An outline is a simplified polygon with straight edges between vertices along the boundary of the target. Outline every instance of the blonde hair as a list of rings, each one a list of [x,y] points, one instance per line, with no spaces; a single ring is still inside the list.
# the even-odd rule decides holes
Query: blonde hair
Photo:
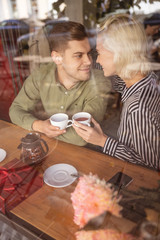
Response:
[[[147,41],[145,32],[143,26],[134,19],[134,18],[127,14],[116,14],[116,15],[108,17],[103,24],[99,31],[98,35],[103,38],[103,46],[108,50],[114,53],[114,63],[116,67],[116,73],[123,79],[130,79],[140,72],[143,75],[147,75],[150,70],[150,65],[147,58]]]

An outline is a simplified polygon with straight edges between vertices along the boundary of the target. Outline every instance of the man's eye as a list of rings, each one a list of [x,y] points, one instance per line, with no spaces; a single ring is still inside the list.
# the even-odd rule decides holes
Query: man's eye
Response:
[[[81,58],[83,56],[80,54],[75,56],[77,58]]]

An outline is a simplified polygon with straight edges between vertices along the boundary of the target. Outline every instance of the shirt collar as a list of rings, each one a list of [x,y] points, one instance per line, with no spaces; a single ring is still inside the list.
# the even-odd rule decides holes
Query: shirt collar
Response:
[[[78,87],[82,85],[82,82],[80,81],[75,84],[72,88],[68,89],[64,88],[66,87],[62,85],[58,79],[57,74],[57,66],[55,66],[54,70],[55,78],[55,82],[58,88],[59,87],[62,91],[66,92],[67,91],[71,91],[75,89],[80,88]]]
[[[151,73],[144,78],[136,83],[130,87],[129,88],[125,87],[122,94],[122,102],[124,102],[132,95],[138,91],[139,91],[143,88],[151,83],[151,81],[152,81],[156,79],[156,75],[153,73]]]
[[[113,87],[114,90],[122,94],[126,86],[125,82],[118,76],[116,75],[112,77],[111,76],[111,80]]]

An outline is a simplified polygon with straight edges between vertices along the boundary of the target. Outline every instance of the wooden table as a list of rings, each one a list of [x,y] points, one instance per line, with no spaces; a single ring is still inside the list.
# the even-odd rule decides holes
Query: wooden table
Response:
[[[78,228],[73,221],[73,210],[70,198],[70,193],[73,192],[78,180],[74,182],[74,183],[67,187],[61,188],[54,188],[45,184],[37,191],[22,202],[10,212],[10,217],[15,223],[18,229],[19,225],[25,229],[27,228],[31,232],[38,235],[40,239],[70,240],[75,239],[74,234]],[[160,176],[158,172],[128,163],[84,147],[81,147],[59,141],[42,136],[47,142],[50,150],[48,155],[41,166],[41,174],[51,165],[59,163],[65,163],[73,165],[78,170],[80,174],[87,174],[91,173],[96,174],[102,179],[109,180],[117,171],[122,171],[133,178],[133,182],[128,187],[128,189],[135,190],[141,187],[149,188],[150,189],[157,188],[158,184],[157,180],[160,180]],[[20,158],[20,150],[16,148],[20,144],[20,139],[25,136],[28,131],[9,123],[0,120],[0,148],[6,149],[7,155],[5,160],[0,163],[0,167],[15,158]],[[125,228],[129,228],[133,226],[131,221],[125,221]],[[29,239],[36,239],[34,235],[30,235]],[[122,224],[123,220],[119,220],[119,224]],[[6,217],[1,214],[4,218]]]

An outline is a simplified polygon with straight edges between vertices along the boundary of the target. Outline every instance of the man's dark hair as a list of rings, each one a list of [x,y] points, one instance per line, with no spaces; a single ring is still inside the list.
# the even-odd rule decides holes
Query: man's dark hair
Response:
[[[149,17],[144,19],[144,27],[146,28],[147,25],[153,26],[156,25],[160,25],[160,13],[153,13],[155,14],[151,14],[153,15]]]
[[[67,22],[60,22],[55,25],[49,35],[49,43],[51,51],[56,50],[54,51],[62,50],[66,49],[68,45],[68,42],[74,40],[82,40],[88,37],[85,28],[82,24],[75,22],[69,21],[65,21]]]

